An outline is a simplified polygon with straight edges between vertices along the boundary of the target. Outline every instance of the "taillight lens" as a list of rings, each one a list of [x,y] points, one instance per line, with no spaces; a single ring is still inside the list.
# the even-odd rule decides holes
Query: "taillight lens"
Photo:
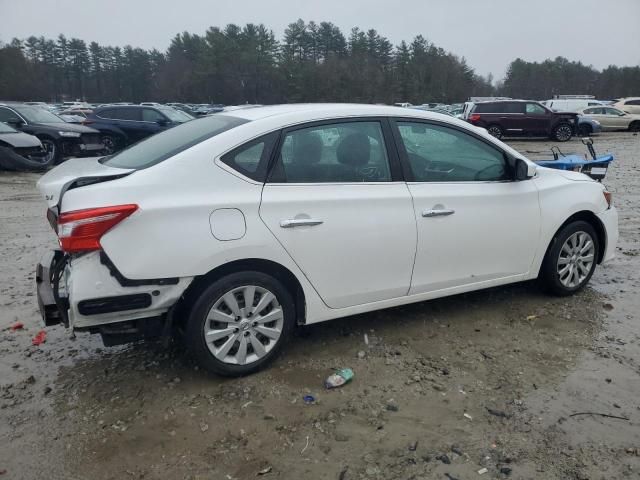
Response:
[[[480,120],[481,116],[478,114],[473,114],[469,116],[469,121],[471,122],[475,122]]]
[[[61,248],[68,253],[74,253],[101,249],[100,239],[105,233],[137,210],[138,206],[133,204],[95,208],[62,213],[58,218],[58,227],[57,231]]]
[[[603,194],[608,205],[608,207],[611,207],[612,201],[612,193],[604,189]]]

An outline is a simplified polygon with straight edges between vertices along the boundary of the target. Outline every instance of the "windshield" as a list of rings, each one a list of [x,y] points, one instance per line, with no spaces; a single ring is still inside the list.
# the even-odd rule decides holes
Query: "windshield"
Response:
[[[168,118],[173,122],[179,123],[183,123],[187,121],[192,120],[194,117],[173,108],[156,108],[161,112]]]
[[[23,105],[12,107],[29,122],[34,123],[64,123],[64,120],[49,111],[39,107]]]
[[[248,122],[248,120],[222,115],[217,115],[188,122],[155,135],[141,142],[137,143],[113,156],[104,158],[101,163],[117,168],[138,169],[146,168],[161,162],[191,147],[232,128]]]
[[[17,131],[11,127],[6,124],[2,122],[0,122],[0,133],[16,133]]]

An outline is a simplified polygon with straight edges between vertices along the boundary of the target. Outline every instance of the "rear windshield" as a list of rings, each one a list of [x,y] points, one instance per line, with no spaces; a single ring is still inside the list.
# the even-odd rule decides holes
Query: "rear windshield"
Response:
[[[184,123],[157,134],[122,151],[110,157],[106,157],[101,161],[106,165],[118,168],[135,169],[143,169],[161,162],[191,147],[230,129],[248,122],[248,120],[222,115],[214,115]]]

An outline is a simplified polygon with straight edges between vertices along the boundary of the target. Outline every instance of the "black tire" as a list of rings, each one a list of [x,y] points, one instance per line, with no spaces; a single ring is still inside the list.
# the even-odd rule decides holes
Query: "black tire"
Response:
[[[50,137],[46,137],[38,137],[40,140],[46,152],[46,156],[43,160],[44,165],[48,166],[60,163],[62,159],[62,155],[61,146],[57,141]]]
[[[109,134],[102,134],[101,137],[101,141],[105,147],[103,151],[104,155],[110,155],[118,151],[123,148],[124,142],[121,137],[117,135]]]
[[[230,274],[216,281],[202,291],[192,307],[188,318],[184,340],[187,348],[204,369],[223,376],[241,376],[253,373],[263,368],[275,359],[290,336],[296,322],[295,306],[292,295],[282,283],[273,277],[261,272],[248,271]],[[228,310],[228,315],[233,316],[223,297],[237,289],[243,289],[247,286],[256,286],[255,301],[257,308],[260,299],[258,289],[263,289],[275,296],[275,303],[267,305],[268,314],[276,310],[276,304],[282,311],[282,320],[279,338],[271,344],[271,339],[261,334],[256,329],[265,325],[272,329],[273,323],[255,325],[262,315],[251,318],[251,313],[247,312],[247,318],[235,323],[218,322],[208,319],[216,305],[222,305],[216,308]],[[215,328],[217,332],[232,329],[227,335],[210,342],[214,350],[222,351],[228,342],[233,345],[228,352],[238,356],[240,348],[240,342],[244,341],[246,346],[244,350],[247,360],[253,356],[258,357],[253,362],[241,365],[223,361],[216,357],[205,340],[205,329]],[[257,339],[268,351],[261,357],[252,345]],[[238,301],[237,306],[243,305],[242,310],[244,316],[244,299],[235,296],[239,293],[232,293]],[[227,357],[226,353],[221,355]]]
[[[573,135],[573,130],[570,124],[565,123],[561,123],[554,128],[552,136],[556,141],[563,142],[569,141]]]
[[[596,232],[592,225],[584,221],[575,221],[565,226],[556,234],[549,247],[545,256],[540,272],[539,279],[544,289],[551,293],[560,296],[568,296],[582,289],[589,281],[595,270],[597,263],[599,248],[599,240]],[[560,274],[561,266],[560,261],[564,262],[569,261],[565,266],[570,268],[572,260],[574,256],[568,254],[563,248],[570,238],[579,238],[580,233],[586,235],[591,241],[593,245],[593,258],[588,268],[588,272],[585,276],[583,270],[576,264],[573,265],[579,276],[575,285],[569,285],[562,279],[564,274]]]
[[[628,128],[630,132],[636,132],[640,131],[640,121],[632,121]]]
[[[579,135],[584,137],[592,135],[593,129],[590,124],[579,124],[578,129]]]
[[[494,125],[487,126],[487,131],[488,133],[496,138],[500,139],[503,137],[504,133],[503,129],[498,125]]]

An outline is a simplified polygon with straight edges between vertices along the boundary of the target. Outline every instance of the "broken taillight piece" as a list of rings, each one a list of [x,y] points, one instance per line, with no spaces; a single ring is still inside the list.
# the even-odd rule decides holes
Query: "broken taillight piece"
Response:
[[[105,233],[136,211],[138,206],[133,204],[86,209],[62,213],[58,218],[58,226],[57,230],[60,246],[64,252],[73,253],[97,250],[101,250],[100,239]]]

